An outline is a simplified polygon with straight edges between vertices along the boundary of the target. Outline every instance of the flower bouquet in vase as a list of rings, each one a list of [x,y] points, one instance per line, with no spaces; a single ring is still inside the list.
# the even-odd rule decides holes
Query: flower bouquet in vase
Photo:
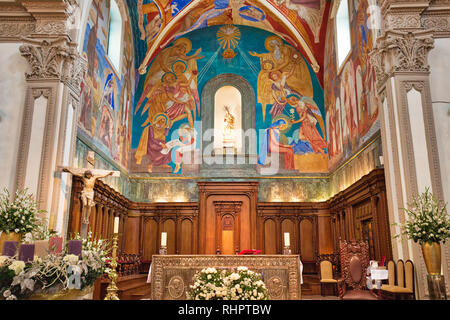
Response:
[[[34,199],[32,194],[29,194],[27,189],[21,190],[17,190],[12,201],[9,191],[5,188],[0,195],[0,229],[1,233],[0,240],[0,253],[2,249],[4,241],[13,241],[20,242],[24,234],[31,232],[36,228],[36,224],[38,215],[46,211],[38,210],[38,206]]]
[[[426,264],[427,270],[430,275],[441,275],[441,253],[440,242],[445,242],[450,236],[450,218],[446,210],[446,204],[442,201],[438,199],[426,188],[425,192],[413,198],[413,200],[408,209],[403,209],[407,216],[406,221],[400,225],[401,229],[401,233],[395,237],[403,235],[421,245],[424,258]]]

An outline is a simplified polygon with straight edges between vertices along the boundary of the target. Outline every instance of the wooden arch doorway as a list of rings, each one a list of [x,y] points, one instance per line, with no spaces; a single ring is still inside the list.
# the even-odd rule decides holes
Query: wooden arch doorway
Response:
[[[198,182],[199,190],[199,232],[198,236],[199,254],[234,254],[245,249],[257,249],[257,194],[258,182]]]

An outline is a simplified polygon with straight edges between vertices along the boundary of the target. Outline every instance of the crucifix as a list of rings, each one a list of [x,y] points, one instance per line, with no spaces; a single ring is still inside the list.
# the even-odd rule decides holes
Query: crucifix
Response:
[[[94,196],[94,188],[96,180],[102,178],[109,176],[120,177],[120,171],[105,170],[99,169],[94,169],[95,160],[94,157],[94,152],[90,151],[86,158],[88,163],[87,168],[82,168],[60,167],[60,169],[64,172],[72,173],[71,174],[82,178],[84,185],[84,187],[81,193],[82,207],[82,217],[81,234],[82,238],[87,238],[88,229],[89,223],[89,217],[92,209],[95,205]]]

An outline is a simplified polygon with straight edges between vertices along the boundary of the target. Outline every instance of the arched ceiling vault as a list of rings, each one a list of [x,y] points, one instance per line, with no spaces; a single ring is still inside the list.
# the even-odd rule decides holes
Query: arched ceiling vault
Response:
[[[144,59],[138,62],[140,74],[145,74],[149,64],[159,51],[165,47],[177,37],[201,27],[223,23],[224,19],[217,19],[219,15],[230,18],[229,22],[236,24],[246,24],[272,32],[278,35],[295,47],[302,53],[316,72],[320,70],[322,55],[319,51],[323,48],[320,34],[324,24],[323,17],[327,16],[325,11],[329,9],[328,0],[190,0],[127,0],[129,6],[134,5],[138,7],[138,14],[142,14],[142,7],[146,4],[153,3],[161,14],[162,22],[159,31],[147,45],[147,49]],[[258,23],[240,18],[242,9],[248,8],[264,16]],[[189,22],[192,11],[196,13],[196,20]],[[183,3],[184,8],[177,8],[174,4]],[[180,10],[174,14],[175,8]]]

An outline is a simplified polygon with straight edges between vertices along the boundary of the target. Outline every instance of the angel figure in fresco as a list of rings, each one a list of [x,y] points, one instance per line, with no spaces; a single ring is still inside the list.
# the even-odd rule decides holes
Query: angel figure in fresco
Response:
[[[142,115],[148,111],[147,121],[154,118],[154,116],[160,113],[165,113],[170,119],[172,124],[183,119],[187,118],[190,125],[194,128],[194,119],[192,115],[193,112],[195,117],[195,101],[193,101],[192,93],[190,85],[191,81],[186,83],[186,78],[178,79],[175,73],[171,72],[166,72],[162,77],[160,83],[152,87],[152,88],[147,94],[147,101],[143,104],[139,104],[135,110],[135,114],[139,111],[141,106],[143,106]]]
[[[292,74],[292,70],[286,73],[282,73],[279,71],[273,71],[269,73],[269,79],[271,80],[272,84],[271,88],[272,92],[272,96],[274,100],[270,112],[273,120],[277,116],[283,113],[283,111],[287,103],[287,96],[293,91],[286,82],[286,79]]]
[[[196,120],[196,115],[200,113],[199,103],[199,98],[195,82],[195,77],[190,74],[186,74],[187,68],[187,64],[182,60],[178,60],[173,64],[172,69],[173,72],[177,78],[177,82],[184,93],[184,98],[188,103],[190,108],[193,112],[193,116],[195,122]]]
[[[357,112],[355,111],[356,105],[355,96],[354,79],[353,74],[350,74],[350,70],[354,67],[352,63],[344,70],[344,79],[341,90],[344,93],[340,96],[343,100],[343,107],[345,111],[345,121],[346,125],[345,130],[343,135],[345,139],[352,139],[356,135],[357,131],[357,124],[355,119],[357,119]]]
[[[336,131],[335,133],[336,128],[336,124],[335,107],[332,103],[330,103],[328,109],[327,117],[328,131],[327,129],[328,136],[329,148],[328,152],[330,158],[334,156],[336,152]]]
[[[265,120],[266,110],[267,106],[273,104],[275,100],[274,99],[272,93],[272,81],[269,77],[270,72],[274,69],[274,63],[269,60],[263,60],[261,63],[261,71],[258,76],[257,83],[257,93],[258,103],[261,103],[262,109],[263,123]]]
[[[230,0],[214,0],[214,7],[210,8],[199,17],[190,27],[183,31],[176,34],[173,38],[178,38],[190,32],[201,28],[208,27],[208,20],[221,16],[228,9],[230,4]]]
[[[187,124],[182,124],[178,130],[179,138],[166,143],[165,148],[161,153],[168,154],[172,153],[172,161],[176,164],[173,173],[175,174],[180,172],[182,163],[189,160],[184,155],[195,150],[196,146],[196,137],[197,133],[195,129]],[[194,159],[190,159],[191,162]]]
[[[307,141],[311,147],[313,152],[322,154],[326,154],[327,143],[317,130],[316,124],[319,123],[321,129],[324,135],[325,134],[323,118],[322,117],[319,109],[314,100],[308,97],[301,97],[297,94],[290,94],[287,99],[290,105],[295,108],[299,118],[298,120],[291,120],[291,124],[302,123],[298,132],[299,140]]]
[[[200,104],[199,101],[197,87],[197,76],[198,72],[197,67],[197,60],[202,59],[204,56],[200,56],[201,48],[196,51],[193,55],[187,56],[187,54],[192,50],[192,44],[190,40],[186,38],[180,38],[173,43],[173,45],[161,51],[149,68],[144,84],[144,88],[136,108],[140,108],[144,101],[151,96],[151,91],[155,91],[157,87],[161,85],[161,80],[164,74],[168,72],[173,72],[173,67],[177,65],[179,61],[185,62],[186,66],[184,69],[183,76],[190,81],[190,89],[198,109]],[[152,113],[155,114],[161,112],[161,111]],[[176,67],[181,69],[181,66]]]
[[[313,96],[313,92],[312,83],[309,71],[305,61],[300,54],[292,47],[283,43],[283,40],[277,36],[269,36],[265,42],[265,47],[268,52],[264,53],[249,52],[249,54],[260,59],[261,68],[260,75],[262,77],[258,77],[258,87],[262,87],[265,85],[259,81],[264,81],[265,77],[265,73],[267,73],[268,61],[270,61],[273,65],[271,72],[275,72],[278,71],[286,75],[285,83],[294,91],[298,92],[305,96]]]
[[[195,107],[193,104],[188,92],[188,86],[182,81],[178,81],[176,74],[169,72],[164,75],[162,81],[164,85],[164,89],[168,100],[166,103],[166,107],[165,111],[169,118],[174,123],[188,117],[189,124],[193,127],[194,125],[192,114],[192,110],[195,114]]]
[[[147,155],[150,159],[150,163],[148,167],[148,172],[152,172],[153,167],[161,167],[171,168],[168,164],[171,160],[171,155],[163,151],[167,149],[166,142],[166,136],[168,135],[170,126],[170,120],[165,113],[158,113],[153,119],[149,119],[141,126],[145,127],[142,134],[135,156],[137,165],[141,163],[143,156]]]
[[[156,2],[152,0],[146,0],[144,4],[144,0],[138,0],[137,6],[138,18],[138,25],[140,33],[140,40],[147,40],[147,44],[158,34],[162,26],[164,19],[162,15],[161,10]],[[148,23],[145,25],[144,20]]]
[[[293,147],[287,144],[283,143],[282,138],[282,132],[286,131],[289,127],[289,123],[287,118],[281,117],[273,123],[270,127],[266,129],[261,145],[260,152],[258,159],[258,163],[261,165],[265,165],[269,153],[273,153],[284,154],[285,166],[285,170],[295,170],[294,158],[294,154]]]
[[[112,116],[109,110],[106,106],[103,106],[101,115],[100,120],[100,124],[98,133],[98,137],[103,144],[107,147],[108,147],[110,154],[113,155],[112,149],[113,143],[113,133],[114,129],[113,120]]]

